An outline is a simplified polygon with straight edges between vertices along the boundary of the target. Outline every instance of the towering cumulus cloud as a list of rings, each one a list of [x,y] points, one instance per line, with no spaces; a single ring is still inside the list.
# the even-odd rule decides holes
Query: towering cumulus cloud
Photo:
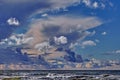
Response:
[[[34,49],[36,45],[46,42],[50,43],[48,44],[55,47],[68,47],[72,44],[73,44],[79,40],[81,40],[85,38],[85,37],[89,35],[90,34],[87,34],[86,30],[96,27],[102,24],[102,22],[98,19],[95,17],[88,17],[82,18],[84,17],[74,18],[66,16],[59,16],[55,17],[51,16],[46,19],[37,19],[30,25],[30,29],[28,31],[25,35],[26,35],[26,38],[33,37],[33,39],[32,43],[28,43],[29,47],[32,49]]]
[[[74,67],[82,67],[81,65],[85,66],[84,65],[84,61],[88,62],[90,60],[84,59],[82,59],[87,57],[83,56],[84,52],[82,53],[82,50],[83,50],[87,51],[87,48],[95,46],[96,48],[99,42],[99,38],[97,38],[95,34],[99,35],[99,30],[92,28],[95,28],[102,25],[105,18],[107,17],[101,18],[100,14],[104,14],[104,13],[108,9],[104,10],[110,4],[110,0],[35,0],[1,0],[0,3],[0,11],[1,9],[0,17],[3,16],[5,17],[2,24],[2,22],[0,22],[0,34],[1,33],[10,34],[4,38],[0,39],[0,49],[2,48],[6,49],[8,48],[12,50],[15,54],[19,53],[18,56],[21,54],[21,56],[25,56],[25,59],[27,56],[28,60],[26,61],[23,57],[23,61],[30,62],[36,66],[37,68],[36,64],[44,66],[48,66],[44,68],[47,68],[55,65],[57,65],[57,68],[63,68]],[[76,48],[80,48],[79,49],[82,54],[80,56],[79,52],[78,54],[74,52]],[[6,26],[4,30],[6,31],[2,31],[3,25]],[[104,33],[103,31],[102,35],[106,35],[105,31]],[[12,29],[10,33],[8,29]],[[102,10],[103,13],[98,13]],[[116,51],[116,53],[119,53],[120,51]],[[2,36],[4,37],[4,35],[0,35],[0,37]],[[96,37],[91,37],[94,35]],[[89,54],[93,52],[88,52]],[[79,47],[77,46],[75,45],[79,45]],[[91,66],[92,62],[90,62]],[[89,63],[87,66],[89,67]],[[2,17],[0,20],[1,21]],[[18,26],[16,27],[13,26]],[[77,49],[76,52],[78,51]]]
[[[40,14],[37,12],[40,12],[44,14],[46,13],[47,15],[43,15],[46,16],[46,17],[34,19],[31,20],[31,24],[29,24],[29,29],[23,34],[25,35],[18,39],[17,34],[15,34],[16,36],[12,39],[16,39],[14,40],[8,39],[2,40],[1,44],[8,42],[6,41],[10,42],[9,45],[15,44],[16,41],[16,45],[24,46],[23,47],[23,51],[27,52],[28,54],[32,52],[32,54],[39,54],[44,51],[43,49],[47,50],[47,49],[52,48],[54,48],[52,49],[61,47],[66,49],[67,48],[74,44],[78,41],[82,40],[89,35],[91,35],[87,30],[98,26],[102,24],[102,23],[99,18],[91,16],[85,16],[83,17],[82,15],[78,16],[75,16],[74,14],[70,16],[71,15],[64,16],[66,15],[49,16],[48,14],[50,14],[46,12],[51,12],[55,10],[65,9],[70,6],[76,6],[80,4],[83,4],[90,8],[94,3],[94,7],[97,8],[101,5],[98,6],[98,2],[96,0],[96,2],[89,0],[49,0],[45,1],[39,0],[36,1],[32,0],[2,0],[1,3],[2,4],[8,4],[8,6],[15,4],[17,6],[22,5],[20,4],[24,5],[25,9],[28,9],[33,6],[37,6],[35,7],[33,7],[33,12],[32,14],[28,16],[36,16],[36,14]],[[19,21],[15,18],[11,18],[7,21],[9,25],[19,25]],[[19,7],[19,10],[25,10],[20,8],[22,8],[23,7]],[[100,2],[104,5],[103,1]],[[10,8],[13,9],[15,8]]]
[[[80,40],[84,39],[86,36],[90,35],[86,30],[99,26],[99,25],[103,23],[96,17],[79,17],[72,15],[74,16],[67,16],[61,15],[57,16],[46,16],[46,18],[39,18],[32,20],[32,21],[29,28],[22,38],[19,39],[19,45],[23,45],[24,48],[28,47],[30,50],[31,53],[31,50],[36,54],[40,53],[41,49],[42,49],[46,46],[58,47],[62,47],[66,48],[70,47],[70,45],[75,43]],[[83,4],[88,5],[89,2],[89,6],[87,6],[88,8],[91,4],[92,6],[92,1],[88,0],[52,0],[45,1],[37,0],[38,1],[30,0],[19,0],[21,1],[15,0],[3,0],[1,1],[2,3],[0,4],[8,4],[9,6],[14,4],[17,6],[22,5],[20,4],[24,5],[25,9],[29,9],[29,7],[36,6],[32,15],[33,16],[37,14],[39,13],[37,12],[41,12],[43,13],[48,11],[50,12],[56,10],[65,9],[70,6],[78,6],[76,5]],[[10,25],[17,25],[20,23],[14,18],[7,21]],[[28,50],[25,49],[25,51],[29,54]],[[22,10],[21,7],[19,7],[19,10]],[[1,40],[3,41],[4,44],[5,42],[5,40]],[[13,9],[15,8],[11,8],[9,9]],[[8,41],[10,40],[8,39],[7,39]],[[15,45],[15,42],[14,43]]]

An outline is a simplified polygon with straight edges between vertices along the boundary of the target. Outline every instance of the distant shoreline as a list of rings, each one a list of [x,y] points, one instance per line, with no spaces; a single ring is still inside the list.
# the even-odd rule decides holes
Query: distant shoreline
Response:
[[[75,69],[69,70],[71,69],[66,70],[62,69],[47,69],[43,70],[0,70],[1,71],[120,71],[120,69]]]

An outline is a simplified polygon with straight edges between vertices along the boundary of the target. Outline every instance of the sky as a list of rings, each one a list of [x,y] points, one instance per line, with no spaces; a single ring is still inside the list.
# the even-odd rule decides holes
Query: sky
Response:
[[[120,61],[120,47],[119,43],[120,39],[119,35],[120,25],[120,10],[119,12],[120,5],[119,7],[120,1],[118,0],[43,0],[45,1],[39,0],[35,0],[37,1],[31,0],[0,0],[0,59],[1,59],[0,63],[4,64],[8,64],[11,63],[16,64],[18,60],[19,63],[27,64],[32,63],[30,56],[32,55],[45,57],[44,60],[50,65],[48,61],[53,59],[55,60],[62,59],[63,63],[67,64],[68,55],[67,53],[69,49],[72,53],[72,51],[77,55],[75,56],[80,55],[81,56],[83,60],[88,59],[90,60],[94,58],[101,61],[109,61],[113,60],[116,61]],[[36,64],[38,63],[37,58],[34,63]],[[10,58],[14,58],[16,61],[12,60]],[[62,51],[60,50],[57,51],[57,49],[63,49]],[[52,53],[48,55],[44,53]],[[67,58],[64,57],[67,55]],[[74,60],[72,61],[76,63]],[[68,62],[70,61],[69,59]]]

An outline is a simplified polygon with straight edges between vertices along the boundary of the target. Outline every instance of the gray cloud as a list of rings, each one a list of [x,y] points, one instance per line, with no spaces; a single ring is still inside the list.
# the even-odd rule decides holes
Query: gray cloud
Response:
[[[105,3],[106,2],[108,1],[99,1],[101,2],[97,1],[85,0],[49,0],[45,1],[41,0],[33,1],[35,0],[2,0],[1,3],[1,4],[5,5],[4,4],[10,5],[10,8],[12,6],[16,6],[16,8],[21,8],[25,7],[23,8],[29,9],[30,8],[35,10],[39,12],[42,12],[48,10],[54,10],[65,9],[70,6],[75,6],[76,5],[83,4],[88,7],[91,8],[102,8],[106,6]],[[23,7],[21,5],[21,7],[17,7],[20,6],[22,3]]]
[[[45,19],[40,19],[34,20],[32,24],[30,25],[30,29],[28,31],[25,35],[26,35],[26,39],[28,37],[33,37],[34,39],[31,44],[30,42],[29,45],[31,45],[32,48],[38,44],[42,43],[47,41],[48,42],[51,44],[49,45],[61,47],[65,46],[68,47],[72,44],[70,43],[75,43],[76,41],[83,40],[86,36],[90,35],[94,35],[95,33],[95,31],[94,31],[91,33],[87,31],[86,30],[96,27],[102,24],[102,22],[98,19],[95,17],[84,17],[84,18],[82,17],[76,18],[64,16],[60,16],[54,17],[50,16],[52,17],[49,17]],[[55,37],[59,37],[62,36],[66,37],[67,41],[67,43],[66,44],[62,44],[58,46],[54,40]]]
[[[60,16],[52,17],[54,16],[49,16],[49,14],[45,14],[41,16],[46,18],[41,19],[37,19],[33,20],[31,24],[28,26],[30,26],[27,32],[23,35],[12,34],[9,38],[5,39],[0,42],[0,46],[6,45],[7,46],[21,46],[23,47],[22,52],[25,53],[27,52],[28,55],[41,55],[48,63],[51,59],[51,62],[53,59],[57,61],[57,60],[61,59],[59,60],[63,59],[63,61],[61,63],[66,65],[67,67],[66,68],[73,66],[73,65],[74,64],[70,63],[71,66],[64,62],[63,56],[64,58],[67,54],[69,57],[70,53],[66,53],[65,51],[57,51],[57,48],[62,47],[69,48],[73,43],[73,45],[77,44],[77,41],[80,41],[84,39],[88,36],[91,36],[95,34],[95,31],[92,32],[86,31],[92,28],[96,27],[102,24],[102,20],[101,22],[97,17],[84,17],[66,16]],[[83,1],[88,1],[86,0],[49,0],[45,1],[39,0],[36,1],[32,0],[2,0],[2,3],[6,5],[6,4],[10,6],[7,7],[11,7],[8,9],[12,9],[14,10],[10,10],[8,14],[13,14],[13,16],[18,12],[22,12],[24,13],[23,11],[28,10],[27,13],[26,13],[28,17],[32,13],[36,13],[37,15],[37,10],[39,13],[39,11],[43,13],[47,11],[48,10],[55,10],[64,9],[70,6],[78,5],[79,4],[84,2],[86,6],[90,8],[98,8],[99,6],[99,2],[93,3],[90,2],[90,4],[86,2],[86,3]],[[90,46],[95,46],[96,44],[95,42],[91,41],[84,41],[82,44],[83,47]],[[23,14],[18,13],[18,15],[22,15],[21,17],[23,18]],[[56,38],[57,40],[53,40]],[[103,6],[105,6],[104,3]],[[119,53],[119,51],[116,52]],[[102,4],[101,2],[100,4]],[[18,7],[19,5],[19,9]],[[3,10],[5,10],[4,8]],[[30,14],[28,14],[29,12]],[[24,16],[26,17],[26,15]],[[56,42],[57,41],[57,45]],[[88,0],[89,1],[91,0]],[[11,15],[10,16],[11,18]],[[46,52],[48,53],[45,53]]]
[[[86,36],[90,35],[94,35],[95,33],[94,31],[93,34],[92,34],[85,30],[87,30],[93,28],[102,24],[102,23],[98,18],[94,17],[80,17],[78,18],[74,16],[73,17],[67,16],[58,16],[55,17],[51,16],[47,16],[47,17],[43,19],[39,19],[33,20],[31,24],[30,23],[30,28],[26,33],[23,38],[23,40],[21,41],[22,46],[24,43],[28,48],[28,45],[30,49],[34,50],[33,52],[37,52],[35,50],[39,50],[41,48],[45,46],[38,46],[40,47],[36,49],[35,46],[37,46],[45,42],[49,42],[51,46],[59,46],[55,44],[54,37],[58,37],[63,36],[67,38],[67,42],[68,43],[59,45],[61,47],[66,46],[68,47],[72,44],[70,43],[74,44],[77,41],[84,39]],[[44,1],[38,0],[39,1],[29,0],[19,0],[21,1],[15,0],[7,0],[2,2],[8,4],[14,5],[12,4],[17,4],[17,6],[22,5],[20,4],[26,5],[26,9],[27,7],[31,7],[37,5],[36,11],[38,8],[38,11],[54,10],[62,8],[64,9],[69,6],[77,5],[81,3],[81,0],[66,0],[68,1],[62,0],[63,1],[55,0]],[[24,42],[22,42],[23,41],[24,39]]]
[[[95,34],[95,31],[91,32],[88,32],[87,30],[98,26],[102,24],[102,23],[98,18],[94,17],[79,17],[79,18],[64,16],[60,16],[52,17],[54,16],[49,16],[49,17],[41,19],[37,19],[33,20],[31,24],[28,26],[30,26],[28,30],[24,35],[22,38],[16,37],[14,37],[14,38],[16,42],[13,43],[17,45],[19,44],[20,45],[24,45],[24,47],[28,47],[33,50],[37,50],[39,51],[41,47],[42,48],[45,46],[40,47],[42,46],[41,45],[36,49],[35,46],[39,46],[38,45],[43,43],[45,42],[49,42],[49,45],[56,47],[62,47],[66,48],[70,47],[70,45],[75,43],[80,40],[82,40],[89,35],[90,35],[90,36]],[[67,40],[66,44],[63,44],[57,45],[54,39],[56,37],[58,38],[62,36],[64,36]],[[5,42],[4,39],[3,42]],[[9,39],[8,42],[10,42]],[[34,53],[37,54],[39,53]]]
[[[37,34],[36,37],[39,33],[39,36],[37,37],[38,39],[40,35],[42,37],[43,38],[38,40],[40,41],[47,40],[49,40],[45,38],[51,38],[51,37],[53,38],[55,36],[70,35],[68,34],[74,33],[76,32],[80,34],[84,32],[86,30],[93,28],[102,24],[102,22],[98,19],[95,17],[78,18],[76,18],[70,17],[72,18],[65,16],[59,16],[57,17],[49,17],[46,19],[41,19],[35,20],[32,24],[30,29],[27,33],[27,35],[31,35],[35,36],[34,33]]]

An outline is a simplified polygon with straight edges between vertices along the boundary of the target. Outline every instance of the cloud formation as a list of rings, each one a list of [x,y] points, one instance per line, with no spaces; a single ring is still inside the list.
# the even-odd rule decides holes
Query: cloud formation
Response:
[[[1,45],[12,46],[21,45],[23,41],[22,38],[22,37],[25,35],[21,34],[16,35],[14,34],[8,38],[4,39],[0,42]]]
[[[16,37],[14,37],[15,42],[13,42],[9,41],[9,37],[8,40],[9,44],[13,45],[13,43],[17,45],[23,45],[28,47],[28,45],[31,50],[36,50],[40,51],[44,49],[42,48],[48,48],[48,45],[51,46],[59,47],[59,44],[61,48],[62,47],[70,47],[71,44],[75,44],[77,41],[82,40],[88,36],[88,35],[92,35],[91,36],[95,34],[95,31],[92,32],[92,33],[86,30],[99,26],[103,23],[96,17],[85,17],[67,16],[50,16],[47,13],[42,15],[42,17],[46,17],[44,18],[32,20],[32,23],[28,26],[30,26],[28,31],[26,32],[22,38]],[[35,4],[33,5],[42,3],[44,5],[48,5],[46,6],[41,6],[43,7],[39,10],[37,11],[57,10],[58,8],[58,10],[62,8],[63,9],[67,8],[67,7],[81,4],[85,4],[87,7],[91,7],[92,6],[96,8],[98,7],[98,2],[93,2],[89,0],[64,0],[58,1],[60,0],[55,0],[43,1],[39,0],[35,2],[34,0],[30,0],[29,2],[31,5],[33,1],[34,3]],[[25,4],[29,1],[27,0],[23,0],[19,1],[11,0],[13,1],[6,0],[8,1],[3,1],[7,3],[10,2],[12,4]],[[10,25],[18,25],[20,24],[18,20],[15,18],[11,18],[7,21],[9,24]],[[1,42],[7,43],[4,40]],[[64,44],[64,46],[60,45],[61,44]],[[49,44],[47,44],[48,42]],[[86,46],[85,44],[84,46]],[[36,54],[38,54],[37,52]]]
[[[94,2],[93,5],[94,8],[98,8],[99,7],[97,2]]]
[[[87,0],[81,0],[83,4],[84,3],[87,7],[95,9],[98,8],[105,8],[106,6],[104,2],[104,1],[101,0],[101,2],[97,1]]]
[[[64,44],[68,43],[67,42],[67,38],[65,36],[61,36],[59,37],[54,37],[54,40],[57,45]]]
[[[35,45],[35,49],[39,50],[38,51],[46,53],[49,48],[51,48],[50,44],[48,43],[50,42],[42,42],[44,43],[40,43]]]
[[[120,50],[116,50],[115,52],[120,54]]]
[[[95,11],[92,9],[105,8],[106,4],[104,0],[46,0],[36,0],[38,1],[30,0],[2,0],[0,1],[6,4],[4,6],[8,5],[7,7],[12,10],[4,12],[7,13],[11,16],[17,16],[19,15],[20,22],[15,18],[14,17],[7,20],[7,24],[14,26],[19,26],[21,21],[25,22],[23,21],[25,20],[21,20],[21,18],[30,16],[28,20],[32,22],[28,25],[26,32],[23,34],[11,34],[11,36],[7,38],[0,41],[0,47],[8,47],[12,48],[14,45],[14,49],[15,53],[25,53],[25,56],[29,55],[29,57],[33,57],[30,61],[31,62],[39,63],[40,64],[51,67],[57,66],[57,68],[65,68],[66,65],[66,68],[70,67],[70,70],[72,67],[81,66],[86,66],[86,61],[84,64],[83,61],[82,56],[77,54],[71,50],[72,47],[80,44],[81,47],[84,48],[91,46],[96,46],[96,43],[100,42],[96,38],[95,42],[91,40],[85,40],[86,37],[95,35],[96,31],[94,31],[90,32],[89,29],[91,29],[101,25],[103,23],[99,18],[91,16],[84,16],[86,15],[81,16],[81,14],[75,16],[75,14],[70,13],[70,15],[68,15],[65,11],[66,17],[65,15],[61,16],[61,11],[59,15],[59,10],[62,11],[69,9],[68,7],[78,6],[82,6],[82,8],[90,8],[91,11]],[[93,65],[94,61],[95,63],[99,61],[93,60],[89,63]],[[118,50],[114,52],[116,53],[120,53],[120,51]],[[51,16],[51,12],[53,15],[55,11],[56,12],[54,16]],[[37,12],[42,12],[38,15]],[[104,36],[107,33],[103,33]],[[19,13],[19,12],[23,12],[24,13]],[[32,14],[32,18],[31,20],[31,16]],[[13,7],[16,6],[15,8]],[[80,10],[83,11],[85,10]],[[10,13],[7,12],[9,11]]]
[[[90,46],[96,46],[96,43],[93,41],[89,40],[87,41],[83,41],[81,45],[79,45],[83,48]]]
[[[41,15],[43,17],[47,17],[49,15],[46,13]]]
[[[30,29],[27,33],[26,35],[30,36],[30,35],[34,37],[34,39],[36,39],[35,41],[41,42],[45,40],[47,40],[51,38],[54,38],[55,36],[57,37],[62,36],[62,35],[67,37],[68,35],[68,39],[72,34],[78,34],[74,36],[74,38],[78,36],[77,35],[80,37],[81,35],[81,38],[83,33],[84,35],[84,32],[84,31],[98,26],[102,24],[102,22],[98,19],[95,17],[91,17],[81,18],[83,17],[79,18],[75,18],[71,17],[72,18],[65,16],[58,16],[56,17],[49,17],[46,19],[41,19],[35,20],[32,24]],[[86,32],[85,34],[89,34],[89,32]],[[37,40],[38,38],[39,40],[39,41]],[[95,33],[94,31],[93,33]]]
[[[55,16],[57,17],[51,16],[46,17],[48,18],[38,19],[34,20],[29,26],[30,26],[29,30],[23,35],[22,36],[16,35],[12,35],[11,37],[7,39],[7,42],[4,40],[3,39],[1,43],[8,43],[9,41],[9,45],[23,45],[32,49],[35,50],[41,51],[41,47],[42,49],[46,47],[47,46],[43,46],[44,41],[45,42],[48,42],[50,46],[61,47],[70,47],[71,44],[75,44],[77,41],[82,40],[86,37],[90,35],[91,36],[95,34],[95,31],[91,32],[87,31],[87,30],[98,26],[102,24],[102,23],[98,18],[94,17],[82,17],[76,18],[65,16]],[[60,45],[60,44],[64,44],[65,45]],[[41,46],[42,44],[42,48]]]
[[[33,41],[34,40],[33,37],[28,37],[26,38],[24,34],[13,34],[8,38],[4,39],[0,41],[0,45],[1,47],[4,46],[8,47],[13,46],[17,46],[24,45],[28,44],[27,45]]]
[[[107,35],[107,32],[102,32],[101,34],[103,35]]]
[[[9,18],[7,21],[7,22],[9,25],[18,26],[20,25],[20,22],[15,18]]]
[[[111,1],[105,1],[103,0],[99,1],[85,0],[49,0],[45,1],[39,0],[36,1],[32,0],[2,0],[1,3],[2,1],[1,5],[2,3],[5,4],[13,4],[11,5],[18,4],[15,6],[18,6],[22,4],[23,5],[28,5],[24,7],[29,7],[33,6],[34,7],[36,5],[42,5],[40,6],[36,9],[38,12],[43,12],[47,11],[58,10],[63,9],[63,10],[70,6],[75,6],[83,4],[87,7],[90,8],[94,9],[99,8],[105,8],[106,7],[106,3],[110,3],[108,4],[111,5],[110,2]]]
[[[103,54],[108,55],[113,55],[118,54],[119,55],[120,54],[120,50],[118,49],[119,50],[108,51]]]
[[[57,17],[51,16],[46,17],[48,18],[41,19],[37,19],[32,22],[30,26],[30,28],[26,33],[26,38],[29,37],[33,37],[33,39],[34,39],[32,43],[29,43],[29,46],[33,49],[34,49],[36,45],[46,42],[49,42],[50,45],[60,47],[70,47],[71,43],[73,44],[77,42],[75,41],[83,40],[86,36],[91,35],[91,36],[95,34],[95,31],[91,32],[85,31],[87,30],[98,26],[102,24],[102,23],[98,18],[94,17],[82,17],[76,18],[65,16],[55,16]],[[64,46],[62,45],[60,44],[64,44]]]

